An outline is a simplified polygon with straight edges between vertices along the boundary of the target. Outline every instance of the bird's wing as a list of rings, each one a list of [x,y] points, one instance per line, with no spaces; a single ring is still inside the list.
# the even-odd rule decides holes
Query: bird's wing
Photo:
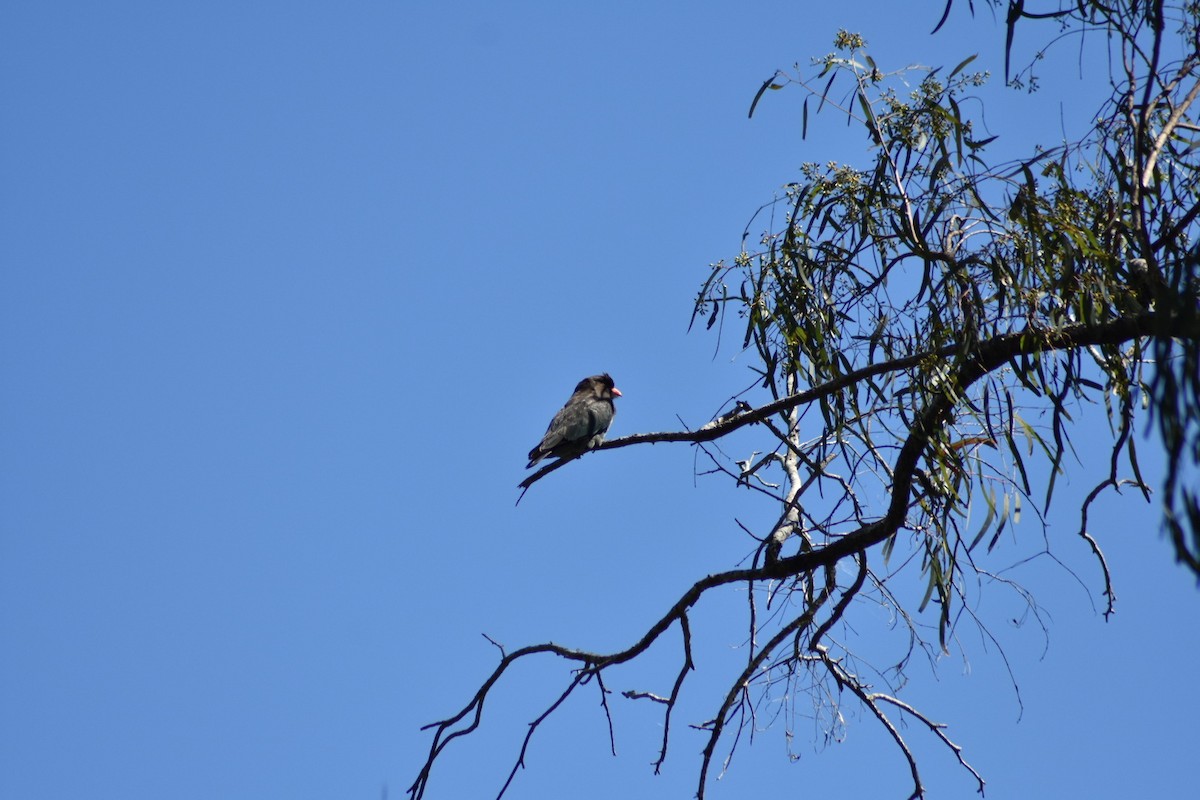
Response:
[[[581,398],[572,398],[553,418],[539,448],[544,451],[549,451],[561,443],[578,441],[588,438],[594,434],[597,421],[588,401]]]

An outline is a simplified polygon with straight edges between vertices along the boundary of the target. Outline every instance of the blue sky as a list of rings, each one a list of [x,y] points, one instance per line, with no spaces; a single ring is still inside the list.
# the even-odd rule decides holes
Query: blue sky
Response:
[[[695,453],[684,445],[625,448],[586,458],[537,485],[515,509],[525,455],[579,377],[609,370],[623,391],[613,435],[701,424],[751,380],[748,361],[704,332],[685,333],[693,298],[712,261],[735,254],[749,216],[806,162],[863,157],[863,139],[834,115],[813,120],[800,140],[800,92],[771,93],[747,121],[749,99],[772,71],[826,52],[838,27],[862,32],[879,64],[956,64],[968,55],[999,75],[1004,35],[984,8],[929,37],[943,3],[846,3],[809,9],[795,3],[239,3],[10,3],[0,15],[0,371],[0,798],[401,798],[429,746],[420,726],[456,711],[496,660],[483,632],[510,647],[549,640],[596,650],[625,647],[697,577],[732,567],[752,548],[735,524],[769,512],[718,480],[695,477]],[[1116,574],[1119,614],[1106,624],[1098,614],[1100,585],[1068,504],[1092,486],[1082,475],[1067,480],[1048,531],[1055,552],[1090,588],[1044,558],[1021,572],[1047,614],[1049,647],[1036,623],[1012,624],[1012,596],[984,597],[1019,683],[1023,714],[993,646],[964,636],[968,658],[914,667],[908,697],[942,722],[989,781],[988,796],[1177,797],[1193,789],[1197,643],[1195,582],[1173,565],[1154,510],[1133,498],[1103,503],[1100,537]],[[510,798],[691,797],[702,739],[680,726],[663,775],[650,774],[659,734],[653,709],[615,699],[616,760],[594,695],[582,694],[540,733]],[[852,714],[846,742],[824,748],[800,725],[789,764],[781,728],[759,734],[709,796],[742,798],[752,792],[904,796],[908,770],[873,722]],[[550,662],[528,666],[489,703],[487,725],[451,751],[430,785],[433,797],[490,797],[501,784],[525,729],[565,674]],[[1078,84],[1073,53],[1038,96],[987,88],[986,124],[1015,147],[1056,138],[1101,87]],[[708,641],[683,722],[702,722],[740,643],[741,597],[731,592],[698,609],[695,627]],[[935,797],[967,797],[974,787],[946,753],[913,727],[908,729]],[[665,691],[676,670],[672,639],[610,687]],[[997,569],[1039,547],[1041,529],[1027,521],[997,553]],[[1084,433],[1080,460],[1097,456]],[[1108,430],[1099,414],[1080,424]]]

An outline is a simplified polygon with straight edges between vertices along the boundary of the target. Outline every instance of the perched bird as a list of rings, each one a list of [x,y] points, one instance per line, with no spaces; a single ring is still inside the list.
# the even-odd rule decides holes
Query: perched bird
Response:
[[[602,442],[615,414],[613,399],[622,395],[608,374],[601,374],[586,378],[579,382],[567,403],[555,414],[541,442],[530,451],[527,469],[532,467],[548,455],[563,459],[577,456],[597,446]]]

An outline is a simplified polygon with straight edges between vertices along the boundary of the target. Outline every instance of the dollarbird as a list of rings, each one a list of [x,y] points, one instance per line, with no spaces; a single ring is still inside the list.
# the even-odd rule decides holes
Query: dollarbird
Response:
[[[615,414],[614,399],[622,394],[615,386],[612,378],[606,373],[588,377],[578,383],[571,397],[552,419],[541,442],[530,451],[527,468],[531,468],[548,455],[563,459],[575,457],[597,446],[602,442]]]

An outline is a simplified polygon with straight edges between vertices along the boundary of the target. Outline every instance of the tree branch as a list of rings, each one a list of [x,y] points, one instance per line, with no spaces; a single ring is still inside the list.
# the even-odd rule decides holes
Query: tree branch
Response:
[[[1200,339],[1200,319],[1149,312],[1096,324],[1082,324],[1053,329],[1031,327],[978,342],[971,357],[960,363],[945,390],[931,401],[914,420],[893,464],[889,505],[885,515],[819,547],[759,565],[709,575],[694,583],[632,646],[612,654],[596,654],[551,643],[529,646],[505,655],[465,707],[451,717],[424,727],[436,731],[425,763],[408,793],[415,800],[423,798],[433,764],[451,741],[475,730],[481,722],[484,704],[491,689],[516,661],[546,652],[582,665],[563,694],[532,723],[509,781],[523,762],[524,754],[534,730],[581,682],[609,667],[629,661],[644,652],[675,622],[685,625],[686,613],[707,591],[731,583],[785,579],[832,566],[845,557],[859,555],[896,533],[905,522],[918,464],[932,437],[971,384],[1018,356],[1102,344],[1115,344],[1147,336]],[[605,442],[596,449],[611,449],[635,444],[673,441],[699,443],[707,442],[779,413],[830,395],[872,376],[914,366],[932,354],[927,353],[875,364],[848,373],[842,377],[694,431],[637,434]],[[746,666],[741,678],[748,678],[783,639],[812,622],[813,608],[788,624]],[[720,708],[705,755],[705,770],[739,686],[735,685]],[[684,661],[667,704],[669,713],[691,664],[690,630],[684,629]],[[528,484],[566,463],[557,461],[526,479]],[[957,353],[957,347],[951,345],[934,353],[943,357]],[[855,588],[862,585],[862,561]]]
[[[1017,356],[1103,344],[1116,344],[1137,338],[1156,336],[1175,338],[1200,339],[1200,320],[1153,312],[1146,312],[1100,323],[1068,325],[1057,329],[1031,326],[1016,332],[1003,334],[976,343],[974,359],[963,364],[958,377],[960,390]],[[914,367],[931,358],[945,359],[958,354],[961,348],[957,343],[937,349],[873,364],[850,371],[836,379],[733,416],[724,417],[695,430],[639,433],[604,441],[593,450],[600,451],[636,445],[672,442],[701,443],[719,439],[745,426],[762,422],[774,415],[833,395],[868,378]],[[541,478],[580,456],[549,463],[522,481],[518,487],[526,490]]]

